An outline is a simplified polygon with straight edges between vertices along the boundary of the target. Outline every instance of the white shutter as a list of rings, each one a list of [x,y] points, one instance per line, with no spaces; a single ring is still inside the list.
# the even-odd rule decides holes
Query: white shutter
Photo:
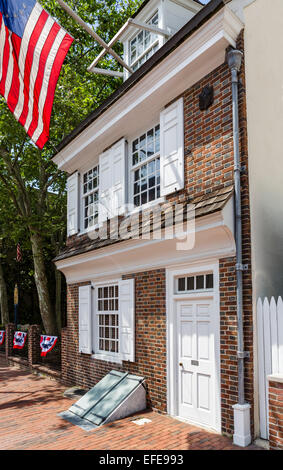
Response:
[[[165,196],[176,191],[178,191],[184,187],[184,122],[183,99],[182,97],[162,111],[160,115],[160,154],[161,196]]]
[[[88,286],[83,286],[79,287],[79,352],[90,354],[92,353],[92,343],[91,339],[92,337],[91,320],[92,304],[91,285],[86,285]]]
[[[80,173],[76,172],[67,179],[67,237],[78,233],[79,229],[79,222],[78,224],[79,218],[79,174]]]
[[[125,210],[126,188],[126,142],[124,138],[100,155],[99,164],[99,195],[100,193],[99,202],[100,202],[99,209],[99,224],[101,225],[107,218],[111,218],[123,214]]]
[[[111,154],[112,182],[112,215],[113,217],[124,214],[125,210],[126,181],[126,142],[124,138],[110,149],[111,150]]]
[[[135,360],[135,286],[134,279],[125,280],[119,281],[119,315],[120,337],[120,352],[122,360],[134,362]]]
[[[99,212],[98,216],[99,224],[104,224],[102,223],[108,219],[111,215],[111,203],[112,181],[112,174],[110,158],[110,150],[109,150],[100,155],[99,160]]]

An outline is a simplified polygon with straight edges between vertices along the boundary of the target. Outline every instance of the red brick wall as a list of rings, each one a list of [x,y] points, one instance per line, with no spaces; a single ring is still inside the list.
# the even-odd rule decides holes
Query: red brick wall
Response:
[[[192,198],[232,184],[234,166],[231,79],[230,72],[227,65],[223,64],[184,93],[185,143],[185,189],[167,198],[177,201],[191,196]],[[133,364],[123,364],[123,368],[147,377],[149,401],[155,409],[166,411],[166,350],[165,287],[164,270],[147,273],[136,274],[136,297],[137,301],[136,340],[137,362]],[[220,260],[221,366],[222,424],[223,433],[233,434],[233,414],[232,405],[237,403],[237,326],[235,258]],[[243,242],[243,263],[250,267],[243,275],[244,329],[245,349],[250,352],[250,358],[245,361],[246,399],[253,406],[253,338],[250,227],[247,140],[246,110],[244,64],[240,74],[239,97],[240,140],[241,163],[247,170],[242,176]],[[80,385],[90,386],[112,368],[118,365],[92,360],[86,357],[79,359],[77,354],[78,346],[77,317],[78,285],[68,287],[68,335],[75,340],[69,346],[69,353],[66,358],[69,367],[65,374],[70,383],[79,381]],[[199,95],[205,85],[213,85],[215,94],[214,104],[206,111],[199,111]],[[243,51],[243,33],[238,40],[238,47]],[[79,237],[73,237],[68,243],[78,243]],[[156,285],[155,272],[160,278],[160,286]],[[253,430],[253,408],[251,414]]]
[[[283,450],[283,383],[275,382],[269,382],[269,434],[270,450]]]
[[[113,369],[126,371],[145,377],[148,391],[148,406],[166,412],[166,317],[165,294],[165,269],[159,269],[154,271],[139,273],[128,277],[135,277],[136,309],[135,323],[136,333],[136,348],[135,363],[123,362],[122,366],[116,364],[94,359],[87,355],[79,353],[78,318],[78,286],[84,284],[77,284],[68,286],[67,328],[62,331],[62,378],[66,384],[78,384],[87,388],[91,387],[96,383],[106,374]]]
[[[233,418],[232,407],[237,401],[237,321],[236,298],[236,287],[235,258],[230,258],[221,260],[220,259],[219,270],[220,298],[220,345],[221,377],[221,404],[222,426],[222,431],[228,434],[232,434],[233,430]]]

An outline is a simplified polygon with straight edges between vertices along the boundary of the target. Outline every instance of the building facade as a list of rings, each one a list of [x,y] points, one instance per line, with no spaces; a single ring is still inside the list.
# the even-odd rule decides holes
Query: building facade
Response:
[[[63,376],[65,383],[91,387],[112,369],[128,371],[146,378],[148,406],[159,411],[232,436],[236,443],[245,446],[257,435],[258,418],[255,367],[253,292],[248,138],[244,8],[252,2],[212,0],[206,7],[192,0],[150,0],[143,3],[134,18],[152,29],[130,27],[120,38],[124,45],[124,59],[134,72],[124,71],[124,83],[61,144],[53,161],[68,174],[68,235],[66,247],[55,260],[57,267],[65,274],[68,286],[67,325],[62,334]],[[242,218],[242,315],[244,338],[244,403],[239,403],[239,350],[237,297],[238,291],[235,230],[235,138],[239,144]],[[231,69],[226,61],[231,48],[243,52],[238,78],[239,135],[235,134]],[[154,216],[160,215],[161,225],[156,236]],[[176,231],[180,214],[187,215],[180,225],[181,231]]]

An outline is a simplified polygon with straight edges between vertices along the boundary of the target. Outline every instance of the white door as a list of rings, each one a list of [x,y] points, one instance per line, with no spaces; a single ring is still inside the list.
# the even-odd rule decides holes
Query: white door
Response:
[[[178,415],[195,423],[210,427],[215,427],[216,411],[216,357],[215,344],[216,322],[213,299],[198,299],[196,300],[181,300],[176,302],[177,312],[177,365],[176,369],[177,373],[178,397]]]

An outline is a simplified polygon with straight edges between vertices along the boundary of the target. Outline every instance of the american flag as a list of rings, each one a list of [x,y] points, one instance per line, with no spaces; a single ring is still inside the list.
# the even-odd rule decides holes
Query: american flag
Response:
[[[17,262],[21,262],[22,260],[22,256],[20,244],[19,242],[17,245],[17,255],[16,260]]]
[[[50,120],[56,85],[64,59],[72,43],[73,39],[41,6],[36,0],[0,0],[0,93],[5,99],[10,110],[18,121],[23,125],[28,135],[41,150],[48,139]]]

